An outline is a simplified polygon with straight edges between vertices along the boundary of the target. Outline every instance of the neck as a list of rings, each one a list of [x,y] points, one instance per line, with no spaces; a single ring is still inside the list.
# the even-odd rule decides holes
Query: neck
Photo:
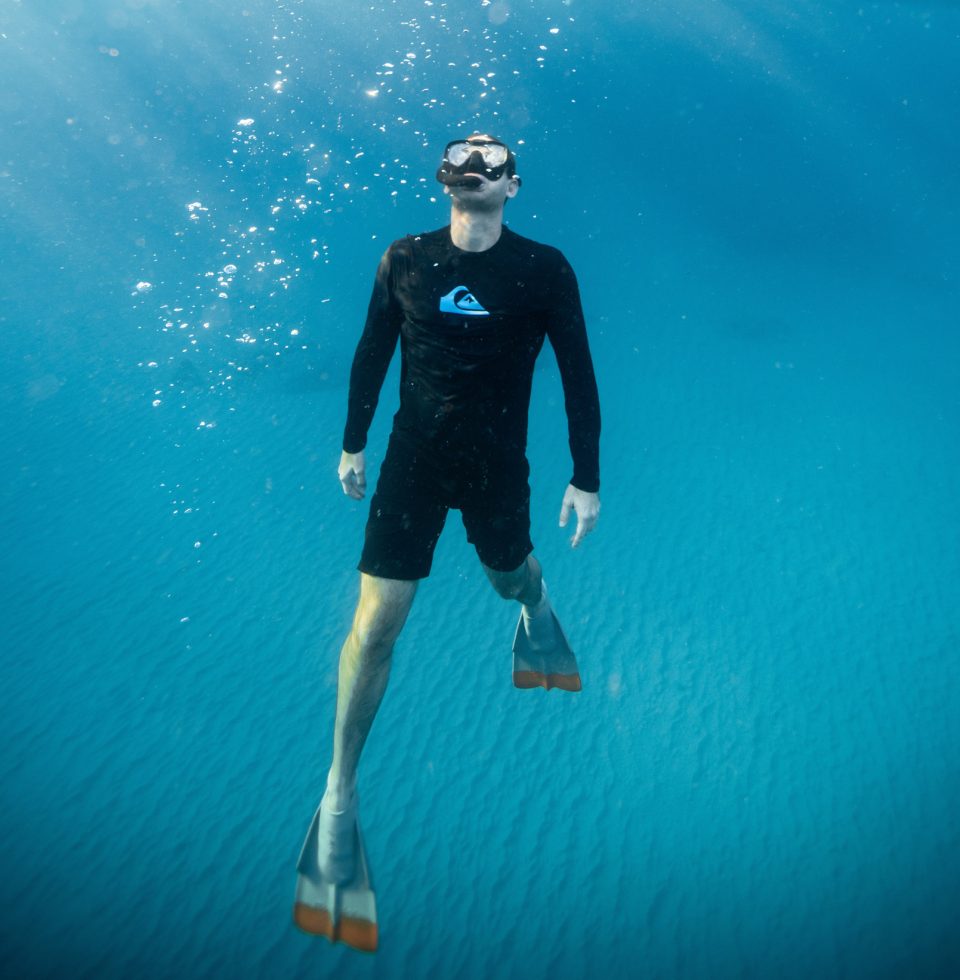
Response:
[[[465,251],[476,252],[484,251],[496,244],[502,234],[502,208],[489,212],[466,211],[453,205],[451,212],[451,238],[455,246]]]

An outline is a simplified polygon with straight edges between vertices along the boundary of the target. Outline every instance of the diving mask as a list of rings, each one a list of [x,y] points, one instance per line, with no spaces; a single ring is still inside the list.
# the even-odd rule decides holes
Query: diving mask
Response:
[[[521,182],[515,171],[515,157],[506,144],[496,140],[455,140],[446,145],[441,165],[437,172],[437,180],[449,186],[459,186],[476,187],[482,182],[475,174],[481,174],[491,181],[496,181],[505,173]]]

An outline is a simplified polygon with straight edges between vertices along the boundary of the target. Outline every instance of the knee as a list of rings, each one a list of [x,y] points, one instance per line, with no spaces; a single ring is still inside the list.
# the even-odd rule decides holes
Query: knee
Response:
[[[529,575],[526,564],[513,572],[498,572],[487,569],[487,575],[494,589],[503,599],[516,600],[525,592],[529,579]]]
[[[386,580],[362,574],[360,596],[354,617],[351,633],[354,649],[364,657],[377,656],[387,659],[392,651],[393,645],[402,629],[414,598],[417,586],[415,581]]]
[[[516,569],[508,572],[498,572],[484,565],[484,570],[489,580],[499,595],[505,599],[516,600],[526,604],[534,604],[539,600],[541,593],[541,568],[538,561],[530,554],[522,565]]]
[[[367,656],[380,656],[386,658],[390,656],[394,644],[402,628],[405,616],[395,614],[389,607],[379,606],[360,611],[356,617],[353,626],[353,635],[359,652]]]

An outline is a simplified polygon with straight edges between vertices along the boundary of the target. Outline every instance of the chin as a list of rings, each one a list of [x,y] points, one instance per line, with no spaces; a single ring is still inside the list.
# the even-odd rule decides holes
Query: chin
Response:
[[[499,211],[502,207],[502,202],[495,198],[475,192],[469,192],[463,196],[451,192],[452,206],[462,211],[480,213]]]

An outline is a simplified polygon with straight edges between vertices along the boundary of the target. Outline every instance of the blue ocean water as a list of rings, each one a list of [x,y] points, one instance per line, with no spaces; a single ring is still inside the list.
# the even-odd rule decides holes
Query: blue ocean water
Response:
[[[0,971],[11,977],[397,976],[432,977],[944,977],[960,974],[960,511],[958,286],[960,11],[956,4],[688,0],[600,5],[583,0],[331,3],[37,0],[0,6],[0,246],[2,642],[0,665]],[[530,425],[535,544],[584,676],[581,696],[513,689],[509,650],[516,613],[490,591],[454,517],[395,652],[391,685],[362,762],[363,822],[378,893],[381,949],[371,957],[300,934],[290,923],[295,861],[328,767],[338,650],[352,613],[366,505],[345,500],[336,479],[349,368],[378,258],[391,239],[447,222],[433,170],[450,134],[489,129],[516,145],[524,187],[506,211],[511,228],[564,249],[580,279],[604,408],[600,526],[576,553],[555,521],[570,469],[561,389],[549,351],[538,365]],[[395,369],[386,385],[367,456],[380,461],[396,397]]]

